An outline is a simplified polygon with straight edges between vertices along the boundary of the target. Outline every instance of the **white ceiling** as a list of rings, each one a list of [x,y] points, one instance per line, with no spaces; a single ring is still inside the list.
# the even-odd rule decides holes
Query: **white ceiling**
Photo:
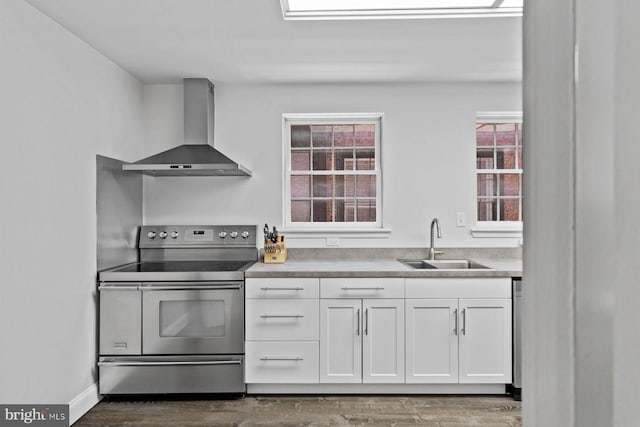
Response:
[[[284,21],[278,0],[25,0],[72,32],[136,77],[145,83],[176,83],[185,77],[207,77],[218,83],[365,83],[462,81],[522,81],[522,18],[484,18],[400,20]]]

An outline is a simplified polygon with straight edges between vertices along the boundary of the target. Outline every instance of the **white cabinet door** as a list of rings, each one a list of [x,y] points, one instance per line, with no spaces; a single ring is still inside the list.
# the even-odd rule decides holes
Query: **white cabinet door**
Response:
[[[364,299],[363,304],[363,363],[363,383],[404,383],[404,299]]]
[[[459,299],[459,319],[460,323],[459,342],[459,383],[511,383],[512,377],[511,322],[511,299]]]
[[[362,379],[362,363],[361,358],[362,342],[361,338],[362,330],[360,319],[362,306],[360,299],[325,299],[320,301],[320,383],[360,383]]]
[[[457,321],[458,299],[407,299],[406,304],[406,383],[458,383],[458,342]]]

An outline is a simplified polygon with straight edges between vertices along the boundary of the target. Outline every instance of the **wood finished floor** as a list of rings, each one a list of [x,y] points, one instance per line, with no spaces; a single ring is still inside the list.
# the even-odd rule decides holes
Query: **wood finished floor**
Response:
[[[303,426],[407,426],[416,425],[440,427],[468,426],[503,427],[521,426],[521,403],[507,396],[250,396],[239,399],[227,400],[151,400],[102,401],[73,425],[78,427],[135,426],[278,426],[284,427]]]

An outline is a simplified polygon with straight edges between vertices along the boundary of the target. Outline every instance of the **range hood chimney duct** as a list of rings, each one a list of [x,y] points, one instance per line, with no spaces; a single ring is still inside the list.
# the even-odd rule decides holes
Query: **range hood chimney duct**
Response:
[[[239,163],[235,162],[213,147],[214,123],[214,86],[212,82],[203,78],[189,78],[183,80],[184,84],[184,144],[130,164],[123,165],[123,170],[135,171],[152,176],[251,176],[251,171]]]

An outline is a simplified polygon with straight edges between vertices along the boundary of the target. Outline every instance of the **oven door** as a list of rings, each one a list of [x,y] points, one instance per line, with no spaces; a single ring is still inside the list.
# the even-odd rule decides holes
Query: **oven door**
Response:
[[[143,303],[142,332],[142,353],[146,355],[193,354],[244,354],[244,286],[241,282],[184,282],[145,283],[141,286]]]

